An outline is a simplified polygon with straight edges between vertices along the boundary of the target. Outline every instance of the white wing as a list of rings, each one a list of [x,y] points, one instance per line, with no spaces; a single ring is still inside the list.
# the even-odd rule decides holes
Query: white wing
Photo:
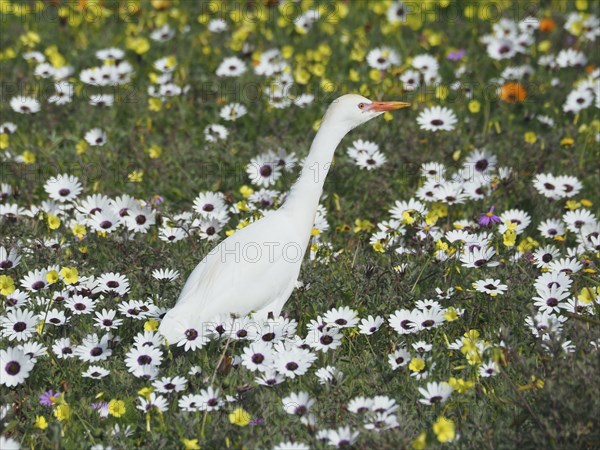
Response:
[[[260,310],[267,313],[269,305],[273,304],[273,312],[277,314],[289,296],[297,279],[307,243],[306,239],[299,236],[297,230],[289,216],[284,211],[279,210],[240,230],[220,243],[201,261],[188,278],[175,307],[168,312],[161,323],[160,331],[170,342],[169,335],[174,340],[173,331],[182,322],[191,322],[201,327],[202,323],[224,313],[243,315]]]

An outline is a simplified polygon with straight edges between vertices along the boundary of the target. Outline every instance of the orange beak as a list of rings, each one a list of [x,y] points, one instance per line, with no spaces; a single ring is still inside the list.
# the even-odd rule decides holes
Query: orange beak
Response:
[[[367,110],[378,112],[385,112],[394,110],[404,108],[411,106],[411,103],[404,102],[398,101],[387,101],[383,102],[373,102],[367,106]]]

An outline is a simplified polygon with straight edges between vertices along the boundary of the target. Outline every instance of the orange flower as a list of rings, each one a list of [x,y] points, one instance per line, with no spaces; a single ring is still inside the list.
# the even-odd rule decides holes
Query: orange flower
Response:
[[[539,28],[541,32],[549,33],[553,31],[555,29],[556,25],[553,19],[549,18],[543,18],[545,19],[541,19],[539,24]]]
[[[594,65],[590,64],[591,65],[586,66],[585,70],[587,74],[591,74],[596,69]]]
[[[527,92],[525,88],[521,84],[513,82],[509,82],[504,84],[500,89],[499,97],[502,100],[509,103],[514,103],[523,102],[527,96]]]

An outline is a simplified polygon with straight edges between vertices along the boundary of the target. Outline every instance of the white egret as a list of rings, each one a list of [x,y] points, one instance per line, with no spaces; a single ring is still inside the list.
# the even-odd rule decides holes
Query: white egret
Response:
[[[160,325],[160,331],[171,345],[185,338],[185,332],[191,329],[202,332],[206,324],[223,314],[246,315],[253,312],[256,318],[267,318],[270,312],[277,318],[291,294],[297,281],[302,261],[308,245],[324,183],[336,148],[344,136],[354,128],[388,111],[406,107],[411,104],[397,101],[385,102],[374,102],[360,95],[348,94],[333,101],[323,118],[321,125],[314,139],[298,180],[292,187],[283,206],[230,236],[217,245],[197,266],[188,278],[175,306],[164,317]]]

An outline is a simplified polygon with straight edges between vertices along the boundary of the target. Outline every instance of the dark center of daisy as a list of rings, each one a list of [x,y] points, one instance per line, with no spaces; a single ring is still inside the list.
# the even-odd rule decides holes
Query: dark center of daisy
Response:
[[[214,205],[207,203],[202,208],[203,211],[210,212],[214,210]]]
[[[294,371],[298,369],[299,367],[299,365],[295,362],[290,362],[286,364],[285,368],[291,371]]]
[[[505,45],[501,46],[498,50],[500,54],[505,54],[509,52],[510,51],[510,47]]]
[[[58,192],[60,196],[66,196],[70,194],[70,190],[66,188],[63,188],[58,191]]]
[[[168,382],[170,383],[165,384],[164,387],[164,388],[168,390],[172,390],[175,389],[176,386],[172,383]]]
[[[35,290],[39,290],[45,287],[45,283],[42,281],[37,281],[32,284],[32,289]]]
[[[478,161],[477,161],[475,165],[476,170],[480,171],[484,171],[488,166],[489,164],[487,160],[483,159]]]
[[[474,266],[477,267],[478,267],[482,266],[486,264],[487,260],[483,259],[479,259],[474,262]]]
[[[95,378],[100,376],[100,373],[96,371],[95,371],[91,373],[91,376]]]
[[[401,356],[395,359],[395,361],[396,363],[400,365],[401,364],[405,361],[404,357]]]
[[[483,287],[486,289],[491,290],[495,290],[496,288],[497,287],[493,284],[488,284]]]
[[[12,376],[16,375],[20,372],[21,366],[17,361],[10,361],[6,364],[5,369],[6,373],[7,373]]]
[[[546,304],[549,306],[554,307],[558,305],[558,299],[551,297],[546,300]]]
[[[305,405],[301,405],[295,408],[295,414],[300,416],[306,414],[307,410],[306,406]]]
[[[138,215],[135,220],[138,225],[142,225],[146,223],[147,219],[145,215]]]
[[[262,340],[266,342],[269,342],[275,339],[276,336],[275,333],[271,332],[269,333],[267,333],[262,336]]]
[[[69,347],[64,347],[61,351],[62,354],[72,354],[73,352],[73,350]]]
[[[138,364],[142,365],[146,365],[151,363],[152,362],[152,358],[148,355],[140,355],[137,360]]]
[[[13,329],[13,330],[17,332],[21,332],[25,330],[27,327],[26,323],[24,322],[18,322],[14,324]]]
[[[92,356],[97,357],[103,354],[103,349],[100,347],[95,347],[91,349],[90,354]]]
[[[119,287],[119,283],[118,282],[114,280],[111,280],[106,283],[107,287],[114,289]]]
[[[236,333],[238,338],[239,337],[242,338],[247,337],[248,333],[247,330],[242,330],[244,329],[240,330]]]
[[[377,60],[378,63],[381,64],[385,63],[387,60],[383,57],[379,57]]]
[[[112,222],[107,220],[105,220],[100,223],[100,227],[103,229],[108,229],[112,227]]]
[[[430,398],[430,403],[435,404],[440,403],[442,399],[442,397],[440,396],[434,396]]]
[[[109,327],[113,325],[113,321],[109,319],[104,319],[102,323],[104,324],[102,325]]]
[[[196,339],[198,336],[198,332],[194,329],[189,329],[184,332],[186,339],[191,341]]]
[[[400,326],[405,329],[412,329],[413,327],[413,323],[409,320],[406,319],[400,322]]]
[[[206,233],[206,234],[210,236],[210,235],[214,235],[216,231],[214,227],[211,226],[207,228]]]
[[[326,345],[330,345],[333,341],[334,340],[331,336],[327,335],[323,335],[320,339],[321,344]]]
[[[96,137],[95,143],[98,144],[102,143],[103,141],[102,137],[98,137],[97,139]]]
[[[552,184],[547,182],[545,183],[544,184],[544,188],[548,190],[554,190],[555,188],[556,187]]]
[[[264,356],[261,354],[254,354],[251,359],[253,363],[257,364],[261,364],[264,360]]]
[[[12,267],[13,266],[13,262],[9,260],[5,260],[0,262],[0,268],[3,269],[8,269]]]
[[[49,319],[50,324],[51,323],[56,324],[60,323],[60,319],[56,318],[53,318]]]
[[[436,322],[430,319],[429,319],[422,322],[422,326],[426,327],[430,327],[434,325],[435,323]]]
[[[218,405],[218,400],[214,398],[212,398],[208,400],[207,403],[209,406],[213,407]]]
[[[272,170],[271,166],[267,165],[263,165],[259,170],[260,175],[264,177],[268,177],[272,174]]]
[[[541,259],[543,260],[542,261],[546,263],[550,262],[553,258],[552,254],[548,253],[544,254]]]
[[[444,122],[440,119],[433,119],[430,123],[435,126],[440,126],[444,124]]]

